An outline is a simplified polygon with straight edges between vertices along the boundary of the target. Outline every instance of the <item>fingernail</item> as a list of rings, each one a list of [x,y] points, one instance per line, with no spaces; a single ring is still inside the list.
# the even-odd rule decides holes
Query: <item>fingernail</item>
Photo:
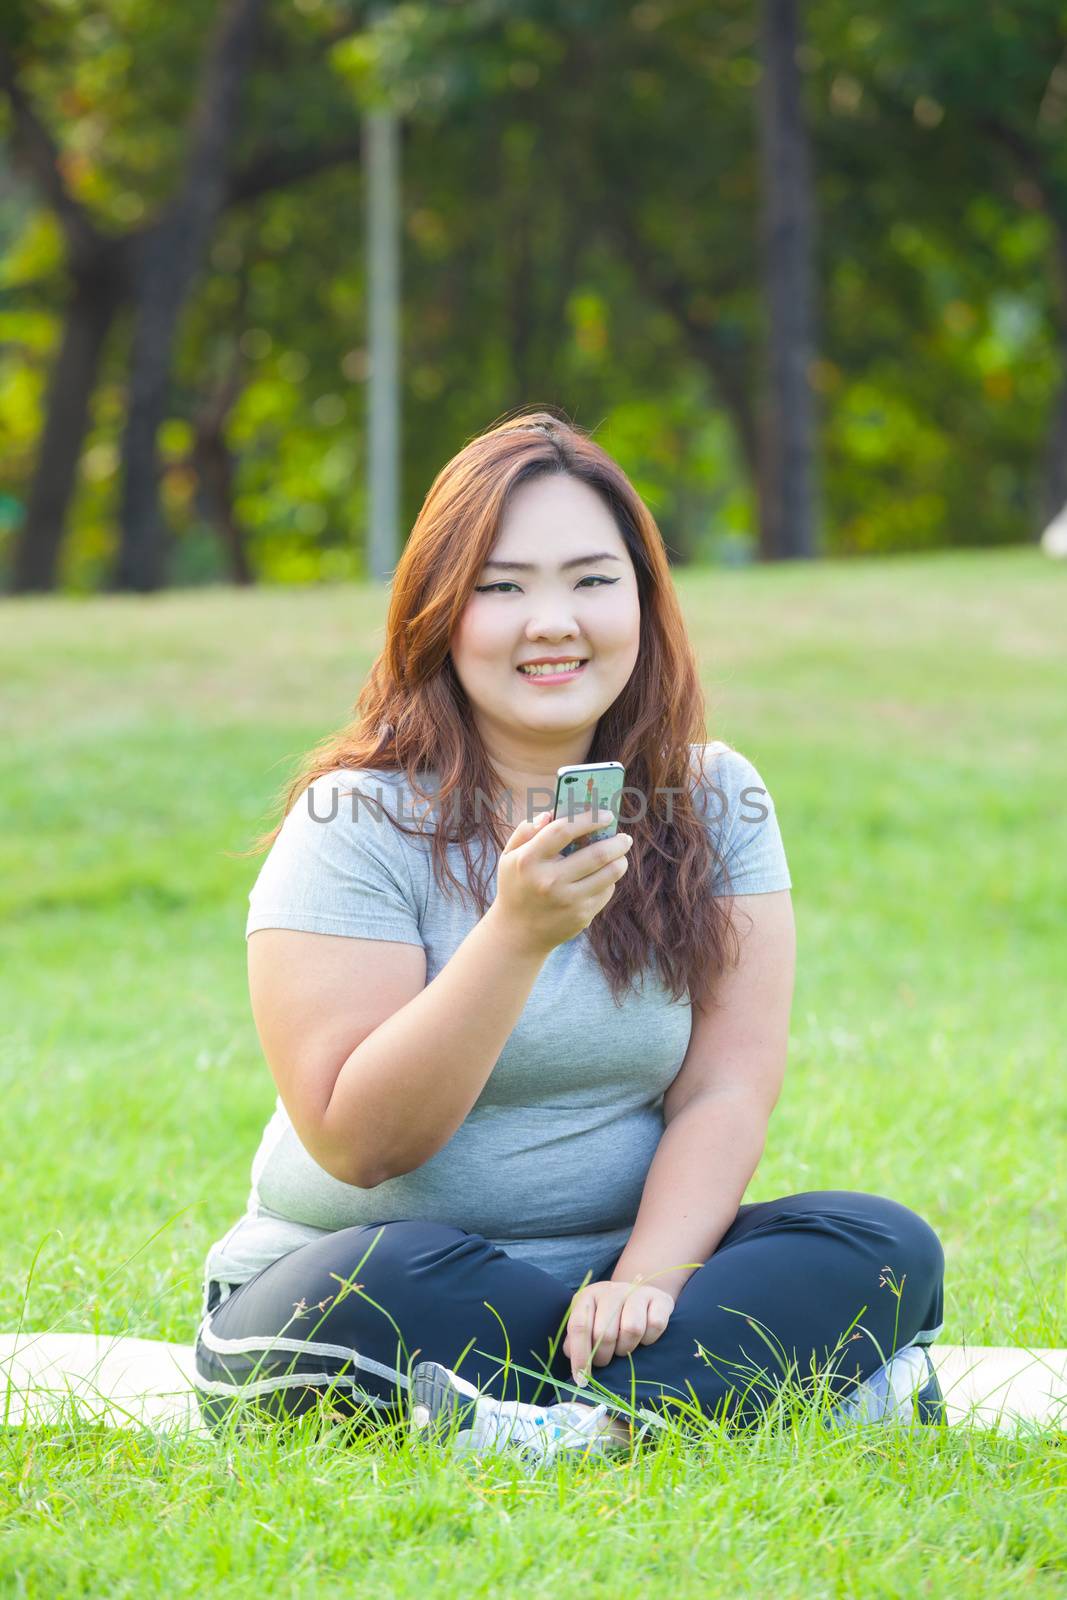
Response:
[[[585,1387],[588,1383],[588,1374],[583,1370],[575,1374],[575,1383],[580,1387]]]

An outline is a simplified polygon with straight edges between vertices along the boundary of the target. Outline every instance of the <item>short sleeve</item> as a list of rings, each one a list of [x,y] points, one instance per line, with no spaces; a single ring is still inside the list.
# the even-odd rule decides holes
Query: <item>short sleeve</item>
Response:
[[[286,816],[250,893],[245,935],[263,928],[285,928],[423,945],[404,839],[384,812],[395,804],[393,790],[371,774],[340,769],[318,777],[300,796]],[[360,789],[358,801],[349,791]]]
[[[726,873],[720,861],[716,861],[715,896],[765,893],[793,888],[774,803],[755,765],[739,752],[718,741],[703,747],[701,791],[705,821],[716,850],[725,860]]]

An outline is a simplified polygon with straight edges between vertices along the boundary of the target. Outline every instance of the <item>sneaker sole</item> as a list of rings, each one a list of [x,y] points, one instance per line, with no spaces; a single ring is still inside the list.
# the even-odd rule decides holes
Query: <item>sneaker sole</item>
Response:
[[[409,1430],[415,1437],[432,1439],[441,1444],[451,1443],[454,1453],[462,1455],[475,1448],[473,1444],[475,1409],[481,1397],[477,1390],[470,1396],[457,1386],[463,1381],[441,1364],[431,1361],[417,1363],[412,1370],[409,1398]],[[547,1458],[544,1446],[550,1442],[546,1439],[539,1444],[518,1441],[504,1448],[512,1449],[527,1471],[535,1471]],[[617,1441],[612,1448],[601,1438],[596,1437],[567,1448],[587,1456],[611,1453],[629,1448]],[[492,1451],[500,1447],[494,1445],[487,1448]],[[554,1431],[546,1427],[546,1434]]]
[[[915,1410],[918,1421],[924,1425],[938,1425],[945,1419],[946,1409],[943,1394],[929,1353],[925,1346],[922,1347],[928,1374],[928,1382],[915,1394]]]
[[[430,1437],[442,1442],[450,1433],[454,1420],[461,1419],[466,1413],[473,1417],[477,1401],[476,1397],[462,1396],[447,1369],[439,1363],[427,1361],[415,1364],[412,1373],[410,1395],[410,1415],[409,1424],[411,1432],[421,1437]]]

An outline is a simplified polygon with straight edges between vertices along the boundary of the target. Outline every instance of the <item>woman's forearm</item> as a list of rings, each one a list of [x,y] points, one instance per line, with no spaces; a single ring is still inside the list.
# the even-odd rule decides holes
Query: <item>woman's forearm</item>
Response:
[[[697,1266],[707,1261],[734,1220],[744,1194],[760,1160],[765,1144],[768,1116],[758,1103],[734,1094],[725,1094],[694,1097],[667,1125],[647,1173],[639,1209],[631,1235],[610,1276],[613,1282],[633,1281],[638,1276],[675,1297]]]
[[[532,951],[500,915],[495,901],[432,981],[362,1041],[343,1063],[324,1116],[324,1134],[331,1148],[351,1153],[351,1166],[343,1157],[333,1170],[344,1180],[366,1188],[417,1168],[443,1147],[463,1122],[479,1096],[521,1014],[549,951]]]

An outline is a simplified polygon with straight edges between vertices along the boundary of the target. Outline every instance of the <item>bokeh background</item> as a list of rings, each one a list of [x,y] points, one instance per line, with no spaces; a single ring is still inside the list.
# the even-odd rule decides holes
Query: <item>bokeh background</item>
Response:
[[[904,0],[890,8],[798,0],[455,0],[378,6],[343,0],[190,0],[178,7],[137,0],[4,0],[0,71],[0,575],[10,592],[385,579],[436,470],[473,434],[518,405],[556,405],[614,452],[649,501],[678,566],[1034,543],[1067,502],[1067,21],[1059,0]],[[369,556],[376,513],[381,555]]]

